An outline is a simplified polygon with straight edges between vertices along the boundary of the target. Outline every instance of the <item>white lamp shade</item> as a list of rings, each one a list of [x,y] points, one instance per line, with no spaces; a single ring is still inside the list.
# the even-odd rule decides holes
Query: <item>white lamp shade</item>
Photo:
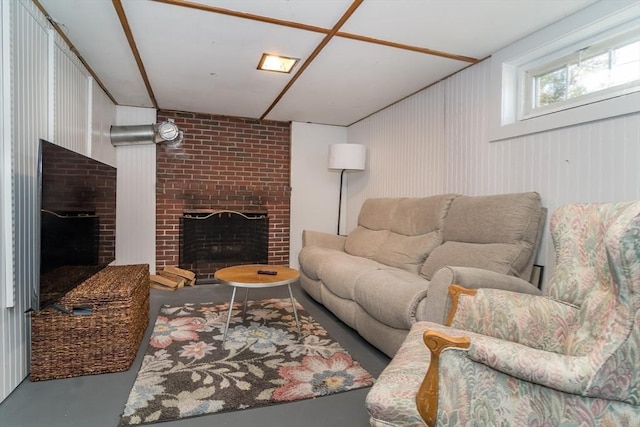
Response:
[[[328,169],[347,170],[365,170],[366,156],[366,146],[359,144],[331,144],[329,150]]]

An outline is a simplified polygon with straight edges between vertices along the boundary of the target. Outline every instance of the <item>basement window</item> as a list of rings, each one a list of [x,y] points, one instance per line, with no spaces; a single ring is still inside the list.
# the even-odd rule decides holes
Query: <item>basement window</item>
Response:
[[[529,67],[522,67],[524,85],[521,120],[615,97],[640,90],[640,32],[636,29],[615,37],[603,40],[586,47],[578,46],[570,53],[556,60]]]
[[[490,140],[494,141],[541,132],[618,116],[640,112],[640,8],[631,6],[623,7],[615,2],[599,2],[504,49],[492,56],[492,83]]]

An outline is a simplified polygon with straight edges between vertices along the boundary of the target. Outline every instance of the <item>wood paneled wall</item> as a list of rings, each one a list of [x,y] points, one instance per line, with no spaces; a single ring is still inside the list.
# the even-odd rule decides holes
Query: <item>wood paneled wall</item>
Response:
[[[116,157],[115,150],[107,138],[99,138],[92,143],[91,135],[105,135],[115,118],[115,107],[104,99],[104,95],[95,95],[90,76],[53,30],[46,19],[30,0],[9,0],[1,2],[2,18],[2,78],[3,95],[2,123],[11,127],[2,131],[3,153],[11,153],[2,159],[3,172],[10,169],[10,179],[2,182],[2,207],[10,205],[10,215],[3,209],[3,238],[8,238],[12,244],[3,246],[0,279],[0,402],[28,375],[30,348],[30,317],[24,312],[30,307],[39,279],[39,195],[37,174],[38,142],[42,138],[84,154],[99,153],[99,159],[114,166]],[[93,98],[100,107],[93,111]],[[8,228],[5,221],[11,221]]]

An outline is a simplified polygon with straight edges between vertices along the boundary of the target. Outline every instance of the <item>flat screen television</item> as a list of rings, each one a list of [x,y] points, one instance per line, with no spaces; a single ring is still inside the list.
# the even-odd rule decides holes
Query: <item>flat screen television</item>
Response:
[[[51,306],[57,307],[58,301],[68,292],[113,261],[115,257],[116,200],[116,185],[117,179],[116,168],[73,151],[44,140],[40,140],[38,166],[40,213],[40,277],[38,290],[34,293],[33,308],[41,310]]]

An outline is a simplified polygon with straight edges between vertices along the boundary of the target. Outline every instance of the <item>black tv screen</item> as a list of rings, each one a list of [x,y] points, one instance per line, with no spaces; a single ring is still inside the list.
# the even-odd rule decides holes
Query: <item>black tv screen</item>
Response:
[[[40,274],[39,287],[33,306],[41,310],[57,303],[65,294],[110,263],[115,259],[116,187],[116,168],[83,155],[44,140],[40,140],[38,173],[40,186]]]

